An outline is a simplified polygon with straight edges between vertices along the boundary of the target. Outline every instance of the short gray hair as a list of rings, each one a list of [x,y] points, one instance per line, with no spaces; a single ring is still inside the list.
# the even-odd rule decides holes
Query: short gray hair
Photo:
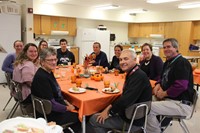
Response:
[[[136,52],[134,50],[128,49],[126,49],[121,52],[125,53],[123,52],[128,53],[130,53],[132,58],[135,59],[137,56]]]
[[[52,55],[57,55],[57,54],[56,50],[52,47],[47,47],[49,48],[42,49],[39,55],[40,59],[41,60],[45,60],[46,57]]]
[[[178,41],[174,38],[167,38],[169,39],[165,39],[163,42],[163,44],[166,42],[171,42],[171,43],[173,47],[178,49],[179,47]]]

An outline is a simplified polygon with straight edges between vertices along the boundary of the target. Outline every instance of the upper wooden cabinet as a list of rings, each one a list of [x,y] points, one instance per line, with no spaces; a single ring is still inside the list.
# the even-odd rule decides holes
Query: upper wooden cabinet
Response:
[[[34,15],[34,33],[36,34],[40,34],[41,32],[41,23],[40,18],[41,20],[40,16],[41,17],[40,15]]]
[[[168,22],[164,23],[164,37],[167,38],[172,38],[173,36],[173,23],[171,22]]]
[[[34,33],[39,35],[43,34],[44,35],[50,35],[52,30],[57,31],[69,31],[69,35],[71,36],[75,36],[76,34],[76,18],[59,17],[53,16],[34,15]]]
[[[51,31],[51,20],[50,22],[51,18],[50,16],[41,16],[41,34],[44,35],[50,35]]]
[[[152,32],[150,33],[155,34],[163,34],[164,36],[165,32],[165,23],[152,23]]]
[[[195,40],[200,40],[200,21],[194,21],[193,24],[193,34],[192,39]]]
[[[67,28],[68,24],[67,26],[68,22],[68,19],[65,17],[59,17],[51,16],[51,30],[63,31],[67,31],[68,27]]]
[[[139,30],[139,24],[135,23],[129,23],[128,26],[128,37],[139,37],[139,32],[140,28]]]
[[[179,44],[179,52],[183,55],[188,55],[189,47],[189,46],[192,41],[191,37],[192,35],[192,27],[193,25],[191,21],[184,21],[186,22],[182,21],[184,22],[173,22],[173,27],[172,25],[173,33],[173,38],[176,38],[178,40]]]
[[[69,32],[70,37],[71,36],[75,36],[76,34],[76,28],[77,30],[76,23],[76,18],[68,18],[68,25],[67,29]]]
[[[164,34],[165,32],[165,23],[129,23],[128,26],[128,37],[149,37],[151,33],[152,34]]]
[[[139,25],[139,36],[142,37],[149,37],[152,32],[152,23],[142,23],[140,24]]]

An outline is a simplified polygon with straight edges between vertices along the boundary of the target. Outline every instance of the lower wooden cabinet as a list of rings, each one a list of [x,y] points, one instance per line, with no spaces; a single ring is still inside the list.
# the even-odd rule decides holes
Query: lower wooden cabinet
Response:
[[[75,57],[75,61],[78,65],[79,63],[79,47],[71,47],[70,50],[74,55]]]

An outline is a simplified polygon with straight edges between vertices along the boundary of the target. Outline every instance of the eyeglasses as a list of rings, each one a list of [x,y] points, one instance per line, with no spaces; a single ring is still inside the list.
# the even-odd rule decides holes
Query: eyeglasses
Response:
[[[45,61],[49,62],[53,62],[53,61],[57,62],[58,61],[57,57],[56,59],[45,59]]]

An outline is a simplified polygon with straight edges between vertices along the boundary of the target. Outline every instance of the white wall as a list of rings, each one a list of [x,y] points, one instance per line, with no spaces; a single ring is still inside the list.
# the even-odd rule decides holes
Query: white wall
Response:
[[[96,28],[99,26],[97,25],[102,25],[106,26],[108,30],[109,30],[116,35],[116,40],[112,43],[117,43],[121,42],[128,41],[128,23],[122,22],[106,21],[97,20],[81,19],[77,19],[77,28]]]

